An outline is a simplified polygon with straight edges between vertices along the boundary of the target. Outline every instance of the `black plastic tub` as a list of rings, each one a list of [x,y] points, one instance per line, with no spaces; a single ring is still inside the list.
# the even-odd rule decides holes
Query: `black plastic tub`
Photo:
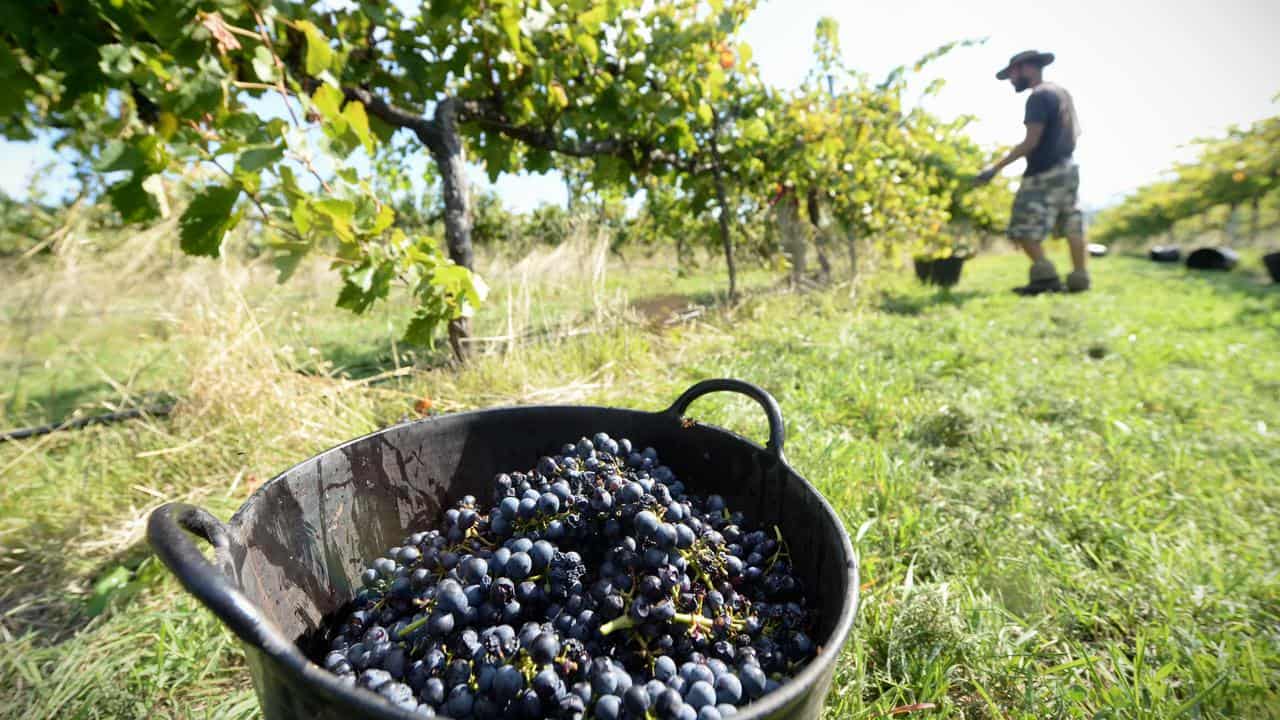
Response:
[[[920,257],[914,258],[914,268],[918,280],[924,284],[947,288],[955,286],[959,281],[964,263],[969,256],[950,256],[943,258],[928,258]]]
[[[564,442],[600,431],[655,447],[692,492],[722,494],[730,507],[743,511],[752,522],[779,526],[789,544],[794,565],[816,607],[818,656],[781,687],[735,715],[742,720],[818,719],[841,651],[851,630],[858,601],[858,565],[848,536],[838,516],[818,491],[786,463],[783,455],[784,425],[777,402],[761,388],[737,380],[707,380],[689,389],[664,411],[653,412],[586,406],[523,406],[454,414],[394,426],[346,443],[302,462],[266,483],[225,524],[202,509],[178,503],[161,506],[149,518],[147,537],[158,556],[182,584],[241,639],[264,716],[269,720],[288,718],[414,718],[367,690],[346,685],[308,659],[300,644],[316,634],[323,621],[353,599],[363,566],[410,532],[435,527],[447,506],[466,494],[488,497],[495,473],[534,465],[538,456],[556,451]],[[685,420],[682,415],[696,398],[715,391],[734,391],[756,399],[768,416],[770,438],[765,448],[723,429]],[[213,562],[207,560],[187,532],[214,546]]]
[[[913,259],[913,266],[915,274],[919,282],[923,284],[928,284],[932,271],[933,259],[927,258],[917,257]]]
[[[1182,252],[1180,247],[1174,246],[1155,246],[1149,250],[1149,259],[1155,262],[1168,263],[1173,263],[1181,261],[1182,257]]]
[[[1195,250],[1188,255],[1186,261],[1186,266],[1191,269],[1226,271],[1230,271],[1238,264],[1239,256],[1234,250],[1224,247],[1203,247]]]
[[[1280,283],[1280,251],[1265,254],[1262,259],[1267,270],[1274,284],[1275,283]]]

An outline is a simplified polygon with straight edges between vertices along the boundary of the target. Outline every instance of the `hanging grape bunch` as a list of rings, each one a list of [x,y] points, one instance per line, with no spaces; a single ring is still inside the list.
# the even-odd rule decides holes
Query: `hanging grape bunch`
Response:
[[[731,511],[720,496],[692,496],[651,447],[638,452],[629,441],[601,433],[564,446],[558,455],[541,458],[533,471],[498,474],[494,481],[494,504],[486,511],[469,495],[445,513],[442,529],[416,533],[372,563],[348,612],[332,624],[329,652],[317,661],[347,682],[369,688],[393,704],[427,717],[442,715],[457,719],[552,718],[718,720],[772,691],[816,655],[810,635],[813,618],[779,530],[746,529],[742,513]]]

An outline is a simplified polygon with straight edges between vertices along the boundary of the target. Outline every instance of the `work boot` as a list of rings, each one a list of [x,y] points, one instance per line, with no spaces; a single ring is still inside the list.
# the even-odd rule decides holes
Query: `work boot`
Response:
[[[1052,262],[1046,259],[1032,263],[1029,274],[1029,283],[1025,286],[1014,288],[1014,292],[1023,296],[1033,296],[1048,292],[1061,292],[1063,288],[1061,280]]]
[[[1073,270],[1067,277],[1066,285],[1069,292],[1074,293],[1085,292],[1091,288],[1091,281],[1090,276],[1087,270]]]

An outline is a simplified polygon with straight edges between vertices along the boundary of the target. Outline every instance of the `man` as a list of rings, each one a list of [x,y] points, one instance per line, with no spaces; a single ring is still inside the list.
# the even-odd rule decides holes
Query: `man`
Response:
[[[1032,89],[1025,108],[1026,137],[1007,156],[975,178],[975,184],[986,184],[1004,168],[1021,158],[1027,158],[1026,168],[1013,205],[1008,235],[1032,260],[1028,285],[1014,289],[1018,294],[1027,295],[1062,291],[1063,284],[1053,263],[1045,255],[1042,243],[1048,235],[1066,236],[1069,242],[1073,269],[1067,278],[1066,290],[1080,292],[1090,289],[1090,279],[1086,266],[1087,255],[1082,214],[1078,206],[1079,170],[1072,158],[1079,130],[1074,103],[1068,92],[1060,86],[1043,80],[1043,68],[1054,61],[1054,54],[1028,50],[1013,56],[1006,67],[995,74],[998,80],[1010,80],[1016,92]]]

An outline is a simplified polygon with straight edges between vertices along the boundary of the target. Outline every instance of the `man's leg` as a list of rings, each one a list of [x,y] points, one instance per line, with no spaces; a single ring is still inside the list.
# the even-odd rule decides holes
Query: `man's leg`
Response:
[[[1068,235],[1073,271],[1080,272],[1087,272],[1087,258],[1086,241],[1082,232],[1080,233],[1072,233]]]
[[[1061,281],[1053,264],[1045,255],[1042,242],[1049,230],[1050,220],[1046,194],[1036,178],[1025,178],[1015,198],[1011,215],[1009,231],[1009,238],[1021,248],[1031,261],[1028,284],[1014,289],[1020,295],[1035,295],[1047,292],[1059,292],[1062,288]]]
[[[1074,164],[1067,176],[1062,198],[1063,202],[1059,210],[1063,232],[1067,237],[1070,248],[1073,270],[1067,277],[1067,289],[1072,292],[1082,292],[1090,289],[1091,282],[1087,267],[1087,249],[1083,215],[1078,206],[1079,169]]]
[[[1026,254],[1033,264],[1042,261],[1046,259],[1042,243],[1037,241],[1019,240],[1012,240]]]
[[[1091,279],[1086,265],[1087,259],[1087,251],[1085,238],[1082,232],[1068,234],[1068,240],[1071,251],[1073,270],[1067,277],[1067,289],[1071,292],[1083,292],[1089,290],[1091,286]]]

